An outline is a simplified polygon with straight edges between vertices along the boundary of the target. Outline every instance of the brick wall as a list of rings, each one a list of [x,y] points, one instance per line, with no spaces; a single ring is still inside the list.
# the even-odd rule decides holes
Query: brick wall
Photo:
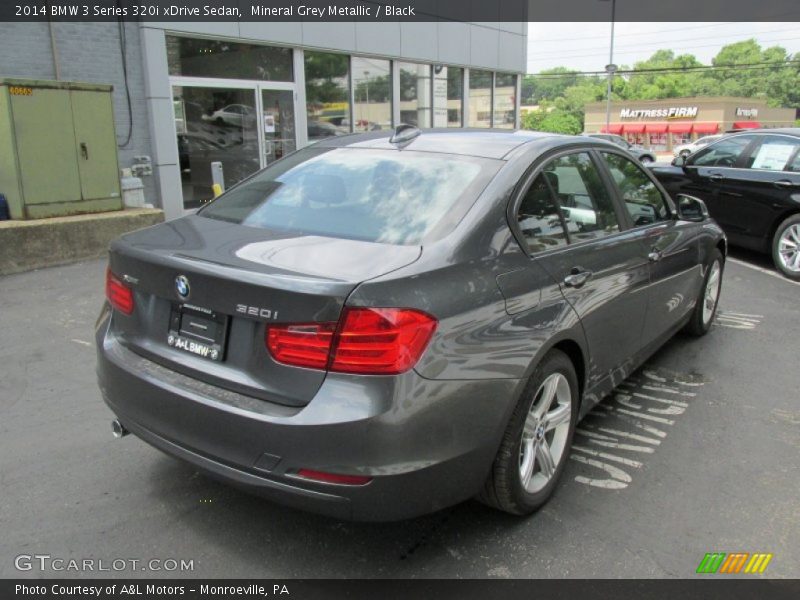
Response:
[[[130,130],[119,40],[119,29],[116,23],[53,23],[61,80],[110,84],[114,86],[113,102],[118,145],[124,143]],[[47,23],[18,23],[0,22],[0,40],[4,49],[0,54],[0,77],[17,77],[39,79],[55,79],[55,69]],[[126,23],[128,77],[133,118],[133,127],[130,143],[118,149],[120,168],[129,167],[133,162],[133,156],[145,155],[152,156],[151,144],[145,100],[139,28],[137,23]],[[143,177],[147,202],[160,203],[152,177]]]

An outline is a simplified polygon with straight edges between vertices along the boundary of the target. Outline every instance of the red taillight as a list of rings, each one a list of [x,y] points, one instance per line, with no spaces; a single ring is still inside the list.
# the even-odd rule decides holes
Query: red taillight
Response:
[[[287,364],[357,374],[397,374],[407,371],[415,365],[427,346],[437,326],[436,319],[418,310],[391,308],[345,308],[338,331],[335,323],[319,323],[278,325],[269,327],[267,331],[267,347],[275,360]]]
[[[106,296],[112,307],[127,315],[132,314],[134,307],[134,302],[133,293],[131,289],[125,285],[111,272],[109,267],[106,274]]]
[[[331,366],[331,371],[366,374],[395,374],[407,371],[418,361],[425,349],[437,325],[437,321],[432,317],[420,311],[408,309],[380,308],[346,308],[343,315],[341,329],[338,333]]]
[[[331,344],[336,325],[335,323],[311,323],[309,324],[292,324],[269,327],[267,331],[267,346],[273,357],[279,362],[296,366],[325,369],[328,363]]]
[[[355,475],[347,475],[330,473],[305,469],[301,469],[297,472],[297,476],[307,479],[328,483],[347,485],[364,485],[370,482],[372,478],[367,476]]]

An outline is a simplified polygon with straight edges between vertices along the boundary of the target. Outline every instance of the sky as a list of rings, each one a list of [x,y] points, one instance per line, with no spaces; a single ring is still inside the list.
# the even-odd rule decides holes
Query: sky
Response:
[[[735,23],[717,22],[671,22],[649,23],[620,22],[615,24],[614,64],[632,66],[635,62],[647,59],[658,49],[672,49],[678,54],[691,53],[705,64],[709,64],[722,46],[738,41],[754,38],[764,47],[780,45],[790,53],[800,53],[800,23],[784,22]],[[609,59],[610,23],[535,23],[529,23],[528,36],[528,73],[537,73],[544,69],[563,66],[582,71],[602,71]]]

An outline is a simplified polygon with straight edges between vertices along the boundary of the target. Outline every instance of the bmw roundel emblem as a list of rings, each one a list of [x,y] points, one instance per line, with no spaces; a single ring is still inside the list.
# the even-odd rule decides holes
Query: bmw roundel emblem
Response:
[[[189,281],[187,277],[183,275],[178,275],[175,280],[175,287],[176,291],[180,297],[184,298],[188,297],[190,292],[190,288]]]

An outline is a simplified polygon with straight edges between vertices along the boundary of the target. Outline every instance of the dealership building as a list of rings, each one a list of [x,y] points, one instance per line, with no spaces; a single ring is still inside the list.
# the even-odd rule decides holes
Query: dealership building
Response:
[[[112,100],[120,169],[134,167],[142,176],[146,201],[163,208],[170,219],[199,206],[211,197],[211,163],[221,162],[227,186],[294,150],[322,138],[360,131],[387,130],[402,122],[422,127],[486,127],[513,128],[518,126],[520,76],[526,68],[527,27],[525,23],[403,22],[217,22],[39,23],[0,23],[0,36],[7,50],[0,54],[0,77],[69,81],[113,85]]]
[[[732,97],[696,97],[658,100],[612,102],[607,125],[607,106],[605,102],[590,103],[585,106],[585,133],[613,133],[625,137],[629,142],[643,146],[657,153],[671,152],[674,147],[697,139],[704,136],[728,131],[758,128],[790,127],[794,125],[797,114],[795,109],[768,107],[766,100]]]

